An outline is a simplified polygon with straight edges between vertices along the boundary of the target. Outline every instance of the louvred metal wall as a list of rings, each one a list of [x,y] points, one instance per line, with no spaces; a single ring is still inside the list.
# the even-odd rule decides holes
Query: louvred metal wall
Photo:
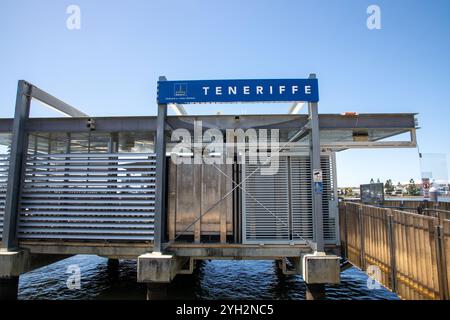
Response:
[[[281,155],[279,159],[279,167],[274,175],[262,175],[259,169],[260,164],[250,164],[247,156],[243,170],[243,218],[243,229],[244,243],[285,243],[290,242],[303,243],[314,238],[313,227],[310,160],[309,155]],[[334,161],[332,153],[321,156],[321,165],[323,172],[323,219],[324,237],[326,243],[336,243],[336,228],[337,200],[335,196],[335,180]]]
[[[7,180],[8,176],[9,160],[9,155],[5,154],[1,154],[0,157],[0,239],[2,238],[3,226],[4,218],[5,206],[6,196]]]
[[[20,239],[56,239],[103,240],[149,240],[153,240],[155,192],[155,154],[131,153],[114,154],[100,153],[73,153],[71,154],[44,154],[28,155],[26,165],[24,183],[21,196],[21,204],[18,223],[18,235]]]

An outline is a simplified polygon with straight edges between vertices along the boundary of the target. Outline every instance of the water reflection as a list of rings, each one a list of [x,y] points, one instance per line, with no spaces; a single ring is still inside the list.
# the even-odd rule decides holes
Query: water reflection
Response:
[[[19,286],[19,299],[146,299],[146,285],[136,283],[136,261],[130,260],[122,260],[117,268],[109,264],[107,259],[94,256],[79,255],[28,273],[21,276]],[[168,289],[169,299],[304,299],[306,290],[305,284],[299,276],[292,275],[286,276],[281,273],[273,261],[234,261],[219,260],[215,261],[199,261],[196,269],[193,275],[178,275]],[[366,287],[367,276],[355,268],[351,268],[341,274],[341,285],[326,285],[326,299],[398,299],[396,295],[383,288],[371,290]],[[67,288],[66,281],[70,275],[66,269],[71,265],[79,265],[81,272],[81,290],[72,290]]]

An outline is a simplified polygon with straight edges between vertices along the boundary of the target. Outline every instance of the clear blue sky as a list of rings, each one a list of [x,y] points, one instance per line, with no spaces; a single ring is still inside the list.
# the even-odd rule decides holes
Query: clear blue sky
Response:
[[[92,115],[155,115],[155,86],[158,75],[166,75],[169,79],[286,78],[306,77],[311,71],[318,74],[320,89],[320,113],[340,113],[344,111],[373,112],[417,112],[421,128],[418,132],[420,151],[427,153],[450,153],[450,18],[450,1],[399,1],[358,0],[348,1],[137,1],[107,1],[81,0],[63,1],[1,0],[0,8],[0,117],[12,117],[18,79],[25,79]],[[421,177],[417,149],[353,150],[338,154],[339,186],[356,185],[374,178],[402,181]],[[288,110],[288,105],[261,104],[248,106],[234,105],[189,107],[189,113],[207,113],[221,110],[227,113],[280,113]],[[366,9],[372,3],[381,7],[382,30],[368,30],[366,26]],[[66,7],[72,3],[81,7],[81,30],[66,29]],[[33,116],[46,115],[39,108],[33,108]]]

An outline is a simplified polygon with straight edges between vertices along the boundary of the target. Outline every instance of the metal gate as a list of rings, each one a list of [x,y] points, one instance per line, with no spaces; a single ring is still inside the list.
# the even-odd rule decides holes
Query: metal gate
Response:
[[[91,240],[153,240],[154,230],[155,174],[155,154],[133,153],[108,154],[104,153],[74,153],[70,154],[36,154],[27,156],[18,221],[18,239],[68,239]]]
[[[314,238],[313,229],[311,170],[309,154],[295,154],[293,155],[280,155],[278,169],[274,175],[262,175],[259,170],[260,164],[250,164],[247,156],[244,162],[242,172],[243,186],[242,204],[243,218],[243,243],[303,243]],[[335,180],[335,167],[334,154],[322,154],[321,159],[321,165],[323,172],[323,219],[324,237],[326,243],[334,243],[338,242],[336,229],[337,225],[337,202]]]

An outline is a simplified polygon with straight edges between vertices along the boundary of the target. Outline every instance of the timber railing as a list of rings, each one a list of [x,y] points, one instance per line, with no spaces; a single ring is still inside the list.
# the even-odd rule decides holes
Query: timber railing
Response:
[[[369,273],[378,274],[378,279],[380,283],[397,294],[403,299],[449,299],[450,251],[450,220],[441,215],[427,215],[387,208],[365,205],[353,202],[340,202],[339,210],[340,222],[340,233],[342,253],[353,265]]]

